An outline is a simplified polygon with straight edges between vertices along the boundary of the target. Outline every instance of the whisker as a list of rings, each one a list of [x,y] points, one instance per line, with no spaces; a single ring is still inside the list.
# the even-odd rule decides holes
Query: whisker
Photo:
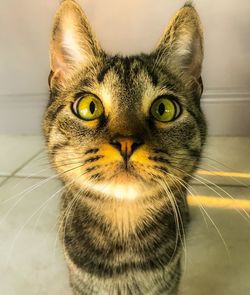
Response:
[[[74,196],[72,201],[69,204],[66,212],[63,214],[58,231],[55,242],[54,247],[53,260],[55,257],[56,243],[57,243],[60,233],[62,238],[63,243],[62,244],[64,248],[65,246],[64,240],[65,241],[66,230],[70,216],[70,214],[72,219],[73,217],[72,212],[72,208],[75,206],[77,206],[78,200],[79,200],[81,196],[82,190],[80,190],[76,196]]]
[[[180,219],[181,228],[179,228],[179,234],[181,243],[184,251],[185,259],[185,269],[186,267],[187,260],[186,262],[187,254],[187,250],[185,237],[185,233],[184,226],[181,213],[180,212],[179,207],[175,198],[175,197],[172,192],[170,187],[164,179],[166,186],[167,184],[168,190],[169,190],[172,197],[172,198],[178,218],[178,223]],[[181,233],[180,229],[181,231],[182,229],[182,235]]]
[[[29,222],[44,206],[60,192],[65,188],[63,187],[62,187],[55,193],[50,197],[36,210],[35,211],[24,223],[18,231],[14,239],[13,240],[12,244],[10,248],[10,252],[8,260],[7,265],[9,265],[11,257],[15,244],[19,237],[21,233],[25,227]]]
[[[181,240],[181,236],[179,222],[179,218],[178,214],[176,210],[175,204],[167,186],[166,187],[166,183],[161,179],[158,181],[157,181],[162,188],[163,188],[167,195],[174,213],[174,218],[176,226],[176,232],[175,243],[175,247],[171,257],[170,260],[171,261],[174,257],[178,247],[178,243],[179,237]]]
[[[202,209],[212,224],[216,230],[224,245],[228,255],[230,258],[230,252],[228,247],[225,241],[225,240],[222,235],[218,227],[207,212],[204,208],[205,207],[201,206]],[[166,174],[166,172],[164,171],[162,172]]]
[[[62,216],[60,216],[59,225],[56,235],[55,242],[54,240],[53,252],[52,261],[55,261],[56,243],[57,244],[59,237],[60,234],[63,226],[64,226],[64,221],[63,223],[64,218],[67,218],[67,214],[69,216],[71,210],[74,204],[77,202],[81,195],[84,191],[83,189],[80,189],[78,192],[69,203],[64,211]],[[80,174],[73,182],[74,182],[88,172],[83,172],[85,173]],[[66,195],[68,190],[69,191],[70,188],[68,188],[68,189],[65,193]],[[65,236],[65,231],[64,234]],[[65,226],[66,228],[66,225]],[[63,245],[64,247],[64,244]]]
[[[207,159],[211,161],[213,161],[220,165],[224,168],[225,168],[229,171],[234,172],[234,169],[231,168],[216,160],[209,157],[207,157],[203,155],[202,157],[203,159]],[[249,185],[244,182],[237,179],[236,177],[232,176],[226,176],[228,177],[241,185],[245,187],[249,187]],[[170,156],[167,154],[170,158],[169,160],[175,159],[176,160],[180,160],[191,161],[187,159],[185,155],[182,156],[184,157],[178,157],[175,155]],[[216,166],[212,165],[208,163],[201,163],[201,165],[206,165],[212,167],[212,168],[217,170],[220,169]],[[203,170],[212,171],[205,169],[199,165],[198,165],[195,167]],[[216,177],[216,174],[215,175]]]
[[[238,183],[239,184],[244,187],[249,188],[249,185],[233,176],[226,176],[226,177],[231,179]],[[210,168],[217,170],[215,171],[220,171],[218,167],[214,165],[208,164],[209,163],[205,164],[209,167],[212,167]],[[218,174],[217,174],[213,171],[201,168],[201,169],[206,171],[210,173],[214,176],[218,176]],[[230,169],[232,173],[232,171],[234,170]],[[199,171],[198,172],[199,174]]]
[[[200,178],[195,180],[199,181],[199,179],[201,179],[208,182],[210,184],[212,184],[217,188],[227,195],[230,199],[235,200],[235,198],[234,198],[225,190],[216,184],[202,177],[197,175],[197,178]],[[243,208],[240,209],[245,213],[245,214],[248,218],[247,220],[244,215],[240,212],[240,210],[236,208],[235,210],[247,221],[250,222],[250,216],[248,212]],[[225,198],[223,196],[219,194],[223,199]],[[199,182],[204,184],[204,182],[201,181]],[[210,187],[211,190],[216,191],[214,190]]]
[[[181,186],[185,188],[187,192],[191,195],[196,195],[197,193],[198,192],[194,189],[192,189],[196,192],[194,194],[191,190],[191,188],[189,188],[189,184],[180,178],[172,174],[167,175],[171,177],[172,177],[174,181],[177,181]],[[199,206],[199,208],[201,213],[203,217],[204,221],[206,225],[207,226],[208,226],[207,221],[204,215],[204,213],[201,209]],[[185,197],[186,199],[186,196]]]
[[[233,200],[235,199],[230,195],[230,194],[215,183],[212,182],[198,175],[194,176],[187,172],[181,169],[176,167],[171,164],[168,164],[172,167],[171,168],[181,172],[193,179],[201,183],[214,192],[219,196],[222,198],[224,198],[220,193],[211,187],[212,184],[214,186],[224,193]],[[248,218],[250,221],[250,216],[244,208],[241,208],[241,209]],[[235,208],[236,211],[245,219],[244,215],[242,214],[238,208]],[[206,183],[202,182],[201,179],[202,179],[208,183]],[[206,184],[209,183],[210,185]]]
[[[14,204],[7,212],[0,221],[0,226],[6,217],[7,218],[11,211],[24,199],[26,195],[42,185],[55,178],[62,175],[74,170],[75,169],[79,168],[83,165],[82,164],[78,166],[65,171],[57,175],[52,176],[42,181],[37,184],[33,185],[30,187],[26,189],[22,192],[10,198],[1,203],[7,203],[5,202],[11,200],[9,199],[14,199],[20,196],[20,197]]]
[[[222,192],[226,194],[227,196],[233,200],[235,200],[229,193],[218,185],[202,177],[197,175],[196,177],[186,172],[179,168],[177,168],[175,167],[174,169],[178,170],[201,183],[214,192],[219,196],[224,199],[224,196],[217,191],[209,185],[206,183],[212,184]],[[249,223],[250,217],[250,216],[247,211],[243,208],[240,209],[245,213],[245,214],[248,218],[247,220],[243,214],[242,214],[238,208],[235,208],[236,211],[241,215],[243,219],[248,221]],[[205,181],[207,182],[204,182]]]
[[[35,189],[40,186],[44,184],[57,177],[57,175],[53,175],[53,176],[48,177],[37,184],[37,183],[27,188],[21,192],[1,202],[0,203],[0,204],[4,204],[18,197],[24,195],[22,194],[27,194]],[[1,225],[1,220],[0,223]]]

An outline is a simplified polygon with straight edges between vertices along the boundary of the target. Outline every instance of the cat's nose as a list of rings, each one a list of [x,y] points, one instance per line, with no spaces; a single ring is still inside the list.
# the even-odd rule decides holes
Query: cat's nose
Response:
[[[140,139],[135,137],[129,136],[120,136],[113,138],[109,143],[117,149],[118,149],[122,156],[125,161],[127,162],[133,153],[137,148],[143,144],[143,141]]]

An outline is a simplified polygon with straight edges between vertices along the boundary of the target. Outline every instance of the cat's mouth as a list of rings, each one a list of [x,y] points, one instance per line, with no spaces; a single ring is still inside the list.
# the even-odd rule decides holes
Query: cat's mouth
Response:
[[[130,169],[131,170],[125,169],[127,170],[121,171],[111,176],[110,180],[119,183],[129,183],[137,181],[140,178]]]
[[[136,170],[135,166],[131,163],[129,162],[123,163],[121,163],[110,177],[109,180],[115,182],[120,183],[124,183],[129,184],[137,182],[142,182],[142,178]]]

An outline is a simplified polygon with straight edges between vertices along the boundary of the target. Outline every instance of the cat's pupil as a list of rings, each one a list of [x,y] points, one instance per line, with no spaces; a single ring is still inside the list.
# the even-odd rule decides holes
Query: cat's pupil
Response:
[[[96,107],[94,102],[92,101],[90,104],[90,111],[93,115],[95,111],[95,109]]]
[[[162,102],[159,106],[158,111],[161,116],[164,114],[165,110],[165,106]]]

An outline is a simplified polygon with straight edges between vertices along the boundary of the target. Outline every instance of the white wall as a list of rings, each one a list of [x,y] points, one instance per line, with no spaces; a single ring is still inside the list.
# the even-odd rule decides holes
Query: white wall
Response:
[[[48,46],[52,19],[59,2],[55,0],[21,0],[0,0],[0,54],[1,58],[0,69],[0,133],[39,133],[42,112],[47,100],[47,76],[49,71],[48,58]],[[250,109],[250,6],[249,0],[238,1],[234,0],[198,0],[194,2],[200,14],[205,29],[205,57],[203,75],[206,90],[203,99],[203,106],[208,118],[211,134],[250,134],[250,117],[248,113]],[[144,52],[149,52],[154,46],[160,37],[169,19],[184,2],[179,0],[78,0],[83,6],[95,31],[104,48],[110,52],[119,52],[125,54]]]

